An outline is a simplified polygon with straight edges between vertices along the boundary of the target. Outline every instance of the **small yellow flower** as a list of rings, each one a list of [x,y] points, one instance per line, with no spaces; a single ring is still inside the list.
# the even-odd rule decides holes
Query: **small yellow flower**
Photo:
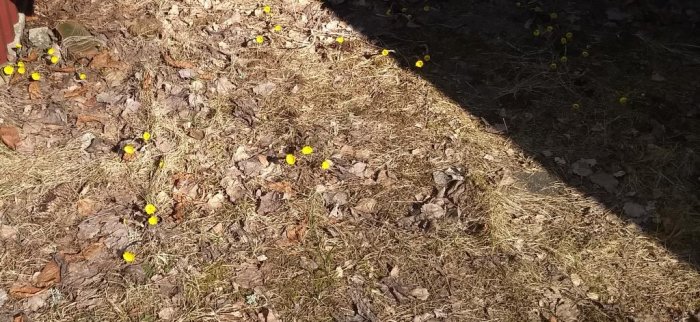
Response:
[[[628,98],[624,96],[623,96],[619,98],[619,103],[622,105],[626,105],[628,102]]]
[[[558,67],[556,63],[552,62],[549,67],[550,67],[551,70],[556,70],[557,68]]]
[[[263,8],[263,12],[267,13],[268,15],[271,11],[271,7],[269,5],[265,5]]]
[[[391,16],[392,14],[391,8],[388,8],[385,13],[387,16]]]
[[[122,255],[123,260],[128,263],[130,263],[134,261],[135,259],[135,255],[134,253],[129,251],[125,251]]]
[[[18,74],[22,75],[26,73],[26,68],[24,67],[18,67],[17,71],[18,73]]]
[[[149,215],[154,215],[157,210],[156,206],[150,203],[144,207],[144,209],[145,213]]]
[[[84,73],[79,73],[78,78],[81,80],[85,80],[87,79],[87,75]]]
[[[161,157],[159,161],[158,166],[160,169],[164,168],[165,164],[165,158],[163,157]]]
[[[289,165],[294,165],[296,162],[296,157],[292,154],[287,154],[285,158],[286,163]]]
[[[425,12],[429,12],[431,9],[429,5],[425,5],[423,8],[423,9]]]
[[[307,145],[308,146],[304,146],[301,150],[301,153],[305,155],[309,155],[313,153],[314,151],[312,147]]]
[[[572,103],[572,108],[576,110],[578,110],[580,108],[580,104],[576,103],[574,103],[573,105]]]
[[[535,29],[533,32],[533,36],[538,37],[540,36],[540,31],[539,29]]]
[[[408,9],[404,7],[401,9],[401,13],[402,12],[404,13],[408,11]]]
[[[151,139],[151,133],[147,131],[144,131],[142,135],[142,139],[145,141],[147,141]]]
[[[431,60],[431,56],[429,54],[425,54],[427,55],[424,55],[423,59],[425,62],[429,62]]]
[[[280,32],[282,30],[282,26],[280,25],[276,25],[273,27],[273,31],[278,32]]]
[[[340,36],[339,36],[335,39],[337,43],[342,44],[344,43],[344,37]]]
[[[59,62],[60,58],[57,56],[51,56],[50,58],[50,62],[53,64],[57,64]]]
[[[159,218],[157,216],[153,215],[148,218],[148,224],[152,226],[154,226],[158,224],[159,222]]]
[[[547,32],[552,32],[554,30],[553,26],[549,25],[551,26],[547,26],[546,29]]]
[[[54,55],[55,51],[55,49],[54,48],[51,48],[47,49],[47,54],[50,55]]]
[[[333,164],[334,163],[330,160],[324,160],[321,164],[321,168],[322,170],[326,170],[330,169],[330,168]]]
[[[31,75],[31,79],[35,81],[39,81],[41,78],[41,74],[38,72],[33,72]]]
[[[415,62],[415,66],[418,68],[422,68],[424,66],[424,62],[422,60],[418,60]]]
[[[582,57],[589,57],[589,53],[588,51],[584,51],[581,53]]]
[[[22,44],[20,43],[16,43],[15,45],[15,49],[20,49],[22,48]]]
[[[564,56],[560,57],[560,62],[565,63],[569,62],[568,61],[568,60],[567,56]]]
[[[553,20],[558,18],[558,14],[555,12],[553,12],[549,14],[550,18],[551,19]]]
[[[388,56],[390,53],[391,52],[387,49],[383,49],[381,52],[381,55],[384,56]]]
[[[129,155],[134,154],[136,150],[134,146],[129,144],[128,144],[123,147],[123,152]]]
[[[16,67],[25,67],[25,63],[21,61],[18,61],[16,65],[18,66]]]
[[[264,41],[264,37],[261,35],[259,35],[255,37],[255,42],[259,44],[262,44]]]
[[[7,66],[3,67],[3,73],[8,76],[14,74],[15,70],[14,66],[9,65],[5,65]]]
[[[573,34],[572,32],[568,32],[565,34],[565,38],[569,39],[567,40],[572,40],[574,35]]]
[[[560,39],[561,44],[566,45],[567,43],[567,38],[563,37]]]

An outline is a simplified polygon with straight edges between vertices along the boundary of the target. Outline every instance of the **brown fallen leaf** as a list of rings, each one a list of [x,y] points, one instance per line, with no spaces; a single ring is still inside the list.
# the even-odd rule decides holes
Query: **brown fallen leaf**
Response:
[[[54,72],[65,73],[73,73],[77,71],[76,67],[72,66],[65,66],[63,67],[49,67],[50,71]]]
[[[23,322],[28,321],[25,318],[25,317],[24,313],[17,313],[13,318],[12,322]]]
[[[281,181],[279,182],[272,182],[267,184],[267,187],[272,190],[286,194],[291,195],[293,194],[293,189],[291,183],[287,181]]]
[[[283,246],[288,246],[301,243],[304,239],[307,230],[308,222],[307,220],[304,220],[299,223],[295,225],[288,225],[285,229],[284,238],[278,241],[278,245]]]
[[[61,273],[59,264],[56,261],[52,260],[47,263],[37,277],[36,281],[35,286],[43,288],[47,288],[52,286],[58,283],[60,283],[61,279]]]
[[[103,123],[102,117],[95,115],[85,114],[81,114],[77,116],[76,125],[76,126],[80,126],[80,125],[92,122],[96,122]]]
[[[15,150],[18,144],[21,140],[19,136],[19,131],[17,127],[11,126],[0,126],[0,138],[5,145],[10,149]]]
[[[162,54],[164,60],[166,64],[172,67],[183,69],[190,69],[195,67],[196,66],[192,63],[187,61],[177,60],[173,59],[171,56],[164,52]]]
[[[70,90],[64,92],[64,98],[71,98],[83,95],[84,94],[88,91],[88,87],[86,86],[80,86]]]
[[[89,199],[81,199],[76,202],[77,210],[78,214],[82,216],[89,216],[93,214],[94,214],[94,209],[95,203],[93,200]]]
[[[26,62],[32,62],[36,61],[39,57],[39,54],[36,48],[31,48],[27,56],[25,58],[21,59]]]
[[[10,288],[9,293],[12,298],[17,299],[22,299],[30,297],[38,293],[39,292],[45,289],[37,287],[24,283],[14,283]]]
[[[124,63],[114,59],[107,50],[102,52],[93,57],[93,58],[89,65],[90,67],[95,69],[106,68],[122,68],[126,66]]]
[[[41,99],[42,95],[40,86],[39,82],[30,82],[28,86],[28,94],[30,99]]]

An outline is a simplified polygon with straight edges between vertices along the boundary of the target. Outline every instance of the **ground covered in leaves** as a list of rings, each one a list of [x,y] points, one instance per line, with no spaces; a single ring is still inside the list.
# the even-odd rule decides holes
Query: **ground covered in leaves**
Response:
[[[577,112],[586,131],[561,135],[593,137],[621,118],[595,117],[611,106],[597,106],[599,80],[591,78],[582,89],[577,75],[603,70],[615,76],[655,57],[664,62],[680,55],[690,63],[674,74],[693,73],[693,52],[650,42],[648,56],[630,56],[616,71],[605,68],[612,57],[596,53],[597,30],[583,23],[571,36],[555,19],[567,20],[574,26],[578,12],[536,2],[490,1],[482,16],[468,20],[485,28],[460,29],[465,19],[440,2],[329,1],[330,7],[312,0],[238,1],[198,0],[170,1],[46,1],[39,2],[26,30],[48,26],[50,35],[42,49],[40,33],[29,34],[17,52],[23,64],[4,76],[0,110],[0,319],[20,321],[651,321],[697,320],[700,307],[700,276],[692,260],[649,231],[649,225],[667,220],[655,207],[685,185],[671,177],[650,188],[629,168],[604,168],[602,157],[562,148],[542,150],[543,159],[533,156],[518,133],[542,132],[552,146],[560,139],[549,127],[526,124],[549,104],[564,106],[560,115],[547,115],[558,132],[572,127]],[[490,42],[515,49],[496,56],[477,50],[469,57],[432,49],[395,34],[390,44],[368,36],[376,24],[349,23],[339,15],[347,9],[384,22],[413,36],[434,25],[453,33],[443,41],[453,49]],[[686,160],[673,168],[693,179],[697,139],[683,122],[685,145],[672,151],[652,136],[671,132],[671,125],[649,125],[648,161]],[[700,98],[683,96],[697,83],[670,84],[671,72],[650,69],[647,82],[665,83],[680,93],[677,104],[699,104]],[[632,89],[610,90],[616,109],[649,101],[636,82]],[[607,29],[640,19],[637,12],[621,5],[603,10]],[[566,180],[568,175],[602,194],[626,197],[619,209]],[[490,35],[487,22],[504,18],[519,28]],[[482,85],[501,86],[495,101],[469,91]],[[680,16],[697,24],[696,11],[684,8],[668,11],[668,20]],[[578,40],[591,46],[578,46],[575,53],[562,53],[562,45]],[[686,225],[663,236],[698,236]],[[519,63],[514,76],[489,64],[505,65]],[[498,111],[502,124],[478,113],[490,109]],[[550,89],[570,93],[561,101],[553,101]],[[686,223],[697,215],[676,204]],[[640,161],[648,175],[665,170]],[[582,140],[580,146],[592,150],[602,142]],[[697,122],[697,109],[688,111],[685,120]],[[511,114],[502,107],[522,104],[518,113]],[[519,52],[526,42],[538,50]],[[548,160],[565,174],[552,173]],[[533,76],[514,83],[520,74]]]

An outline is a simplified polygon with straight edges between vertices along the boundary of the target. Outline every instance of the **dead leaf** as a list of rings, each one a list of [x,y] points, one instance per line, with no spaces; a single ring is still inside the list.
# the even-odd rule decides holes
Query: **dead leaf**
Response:
[[[195,67],[196,66],[192,63],[187,61],[175,60],[169,55],[163,51],[162,55],[163,59],[167,65],[168,65],[172,67],[183,69],[191,69]]]
[[[268,192],[267,194],[263,195],[260,199],[258,207],[256,211],[260,215],[265,215],[274,212],[278,210],[283,206],[281,201],[282,197],[280,193],[276,192]]]
[[[355,212],[362,214],[372,214],[376,213],[377,209],[377,203],[376,199],[370,198],[361,198],[357,203],[355,207],[351,208],[352,211]]]
[[[11,286],[9,293],[12,298],[17,299],[21,299],[30,297],[45,289],[37,287],[23,283],[16,283]]]
[[[35,286],[43,288],[47,288],[59,283],[60,283],[61,279],[61,272],[59,264],[56,261],[52,260],[47,263],[39,274],[36,278]]]
[[[279,182],[272,182],[267,184],[267,187],[272,190],[291,196],[294,192],[293,191],[292,185],[290,182],[286,181],[281,181]]]
[[[218,209],[222,207],[224,202],[225,198],[223,194],[219,192],[210,198],[207,202],[207,204],[210,209]]]
[[[410,292],[410,295],[420,300],[424,301],[428,299],[429,295],[428,289],[419,287],[414,289]]]
[[[41,99],[42,95],[41,91],[40,84],[39,82],[30,82],[28,86],[28,94],[30,99]]]
[[[253,88],[253,92],[258,95],[265,97],[270,95],[276,88],[276,84],[271,82],[267,82],[258,85]]]
[[[285,227],[284,239],[279,240],[278,245],[283,246],[287,246],[301,243],[305,236],[307,230],[308,224],[308,220],[304,220],[299,223],[294,225],[289,225]]]
[[[91,122],[96,122],[103,123],[102,117],[95,115],[83,114],[81,114],[77,116],[76,125],[77,126]]]
[[[96,55],[95,55],[89,65],[90,67],[95,69],[108,68],[115,68],[120,69],[126,67],[126,64],[114,59],[108,51],[103,51]]]
[[[431,219],[435,219],[443,217],[446,213],[446,210],[441,206],[436,204],[430,203],[421,206],[421,214],[426,217],[424,218]]]
[[[77,71],[76,67],[72,66],[64,66],[62,67],[51,67],[49,68],[51,72],[64,73],[73,73]]]
[[[64,98],[66,98],[66,99],[75,97],[80,96],[84,94],[88,91],[88,86],[77,86],[77,87],[70,90],[65,91],[64,94]]]
[[[173,190],[173,199],[178,203],[183,203],[188,202],[197,198],[199,187],[198,183],[192,175],[187,173],[179,173],[173,176],[175,179],[175,184]]]
[[[159,33],[161,28],[161,24],[159,20],[154,17],[146,17],[135,20],[127,29],[132,36],[142,36],[151,37],[155,36]]]
[[[66,21],[56,26],[56,29],[61,36],[62,42],[62,47],[64,47],[69,55],[76,59],[84,57],[89,57],[94,55],[98,52],[98,48],[102,43],[94,37],[83,25],[75,21]]]
[[[94,214],[94,207],[95,203],[93,200],[89,199],[81,199],[76,202],[77,210],[77,211],[80,216],[89,216],[93,214]]]
[[[26,58],[21,59],[26,62],[32,62],[36,61],[39,57],[38,49],[32,48],[29,52]]]
[[[262,274],[256,264],[249,263],[245,263],[241,265],[240,264],[241,270],[236,273],[235,282],[244,288],[250,289],[263,284],[263,279]]]
[[[7,225],[0,225],[0,239],[7,240],[16,240],[18,236],[18,229],[15,227]]]
[[[0,138],[5,145],[10,149],[15,150],[18,144],[21,140],[19,136],[19,131],[17,127],[11,126],[0,126]]]

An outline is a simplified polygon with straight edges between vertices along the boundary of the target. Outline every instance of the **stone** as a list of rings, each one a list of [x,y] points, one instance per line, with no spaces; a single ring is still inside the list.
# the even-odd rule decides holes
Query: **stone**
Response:
[[[51,32],[48,27],[38,27],[34,28],[28,30],[29,40],[30,45],[41,50],[51,47],[52,41]]]

